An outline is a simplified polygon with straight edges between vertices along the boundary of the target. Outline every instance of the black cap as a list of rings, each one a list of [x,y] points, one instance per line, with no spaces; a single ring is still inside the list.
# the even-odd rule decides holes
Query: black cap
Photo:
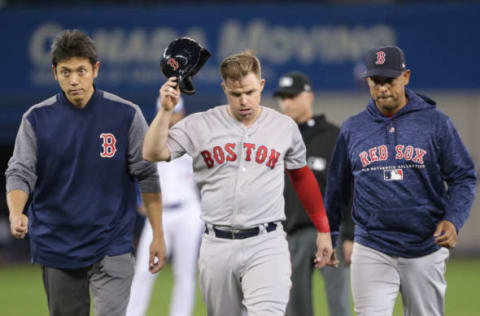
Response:
[[[373,49],[369,50],[366,55],[365,60],[366,71],[363,75],[363,77],[367,77],[378,76],[390,78],[395,78],[401,75],[403,71],[407,70],[405,62],[405,57],[403,51],[399,47],[395,46],[383,46]]]
[[[307,91],[313,91],[308,76],[302,73],[298,72],[290,72],[281,77],[278,84],[278,91],[274,92],[274,96],[282,96],[284,95],[295,96],[302,92]]]

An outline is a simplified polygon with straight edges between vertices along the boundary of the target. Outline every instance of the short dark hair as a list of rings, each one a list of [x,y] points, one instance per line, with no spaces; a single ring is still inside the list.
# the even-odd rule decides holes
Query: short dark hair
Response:
[[[220,66],[220,70],[223,80],[226,81],[228,77],[232,80],[240,80],[251,72],[261,79],[261,65],[259,59],[256,57],[254,52],[250,50],[246,50],[246,51],[226,57],[222,62]]]
[[[76,29],[72,30],[65,30],[58,34],[51,46],[51,53],[50,51],[52,65],[56,66],[61,61],[74,57],[83,57],[88,58],[93,67],[98,60],[96,47],[94,41],[86,34]]]

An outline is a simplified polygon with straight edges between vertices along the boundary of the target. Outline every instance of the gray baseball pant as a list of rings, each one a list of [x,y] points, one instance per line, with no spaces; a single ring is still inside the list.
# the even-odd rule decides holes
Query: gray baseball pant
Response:
[[[125,315],[130,293],[130,288],[134,271],[134,259],[131,253],[115,256],[107,256],[98,262],[89,267],[77,269],[60,269],[46,266],[42,266],[44,287],[46,291],[50,316],[88,316],[90,311],[90,291],[93,300],[94,310],[94,316],[102,316],[113,315],[117,316]]]
[[[442,316],[446,313],[444,308],[446,285],[445,275],[446,265],[449,255],[448,249],[442,248],[431,254],[422,257],[412,258],[393,257],[355,242],[352,256],[351,273],[352,291],[356,316],[392,316],[395,300],[400,290],[402,295],[404,316],[417,316],[421,315],[436,316]]]
[[[236,240],[224,239],[215,237],[212,232],[203,235],[199,258],[199,283],[203,298],[206,304],[208,316],[236,316],[245,315],[245,309],[249,316],[283,316],[288,302],[291,280],[291,266],[288,246],[282,226],[280,224],[275,231],[244,239]]]

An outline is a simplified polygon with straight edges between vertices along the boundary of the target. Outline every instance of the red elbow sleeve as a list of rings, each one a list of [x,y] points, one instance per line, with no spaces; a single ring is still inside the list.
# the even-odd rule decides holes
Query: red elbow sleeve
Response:
[[[319,186],[317,181],[313,173],[309,167],[305,165],[305,167],[298,169],[287,170],[288,175],[303,206],[307,212],[314,225],[319,232],[329,232],[330,230],[328,220]]]

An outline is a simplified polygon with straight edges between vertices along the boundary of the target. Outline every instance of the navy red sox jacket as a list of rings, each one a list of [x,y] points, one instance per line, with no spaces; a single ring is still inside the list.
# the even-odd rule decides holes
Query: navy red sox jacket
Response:
[[[137,178],[141,192],[159,192],[158,175],[155,165],[142,160],[142,146],[147,124],[138,106],[107,92],[96,90],[84,109],[77,109],[60,93],[32,107],[24,114],[16,139],[15,149],[7,170],[7,192],[18,188],[32,195],[28,211],[32,261],[56,268],[76,268],[85,267],[108,255],[118,255],[133,251],[133,231],[136,208],[135,178]]]
[[[411,258],[429,254],[440,248],[434,242],[433,234],[438,223],[444,219],[452,222],[459,232],[468,217],[474,198],[476,179],[474,164],[450,118],[436,109],[434,101],[418,95],[407,88],[408,104],[390,118],[382,115],[371,98],[365,110],[350,118],[342,125],[328,174],[325,202],[332,232],[338,231],[341,215],[350,194],[353,189],[353,219],[356,224],[354,241],[389,255]]]

